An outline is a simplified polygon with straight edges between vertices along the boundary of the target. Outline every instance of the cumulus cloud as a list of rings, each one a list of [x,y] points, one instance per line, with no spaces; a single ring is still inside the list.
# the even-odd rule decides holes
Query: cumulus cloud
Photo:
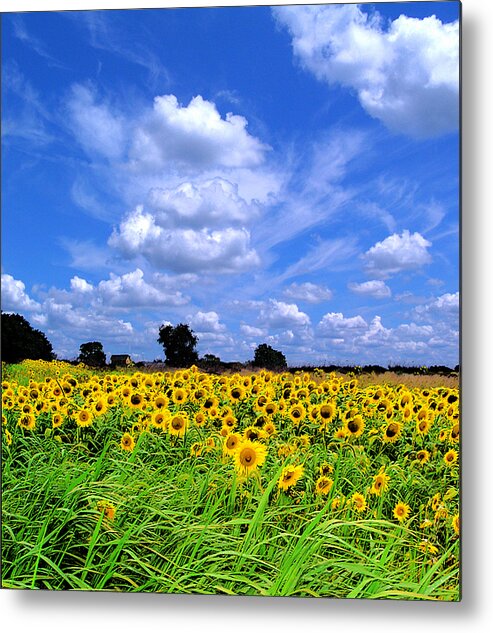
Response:
[[[433,15],[422,19],[412,18],[402,15],[385,25],[378,11],[368,15],[357,5],[339,5],[289,6],[273,8],[273,12],[279,24],[287,28],[292,38],[293,53],[302,66],[319,80],[329,84],[339,84],[356,91],[360,103],[369,115],[382,121],[389,129],[416,137],[431,137],[452,131],[458,128],[459,50],[459,22],[443,23]]]
[[[220,323],[219,316],[215,311],[204,312],[202,311],[197,311],[194,315],[190,315],[186,318],[193,330],[199,333],[217,333],[224,332],[226,328],[225,324]]]
[[[40,304],[30,298],[26,291],[26,285],[20,280],[15,279],[11,274],[1,274],[1,280],[2,289],[1,298],[2,310],[7,312],[28,311],[38,310],[40,308]]]
[[[287,328],[307,326],[311,323],[308,315],[300,310],[296,304],[290,304],[275,300],[270,300],[261,307],[258,319],[260,323],[273,328]]]
[[[144,272],[138,268],[134,271],[120,276],[110,273],[110,279],[101,281],[97,288],[97,295],[104,305],[111,307],[152,307],[164,305],[174,306],[183,305],[189,302],[189,298],[184,296],[180,291],[169,290],[167,280],[158,274],[152,275],[152,284],[144,281]]]
[[[69,303],[60,303],[50,297],[43,304],[41,312],[34,315],[31,320],[37,325],[47,328],[51,332],[62,331],[78,338],[90,340],[94,337],[116,339],[123,337],[127,337],[133,333],[133,327],[130,322],[112,318],[101,313],[97,308],[89,309],[75,308]]]
[[[332,312],[324,315],[318,325],[317,330],[318,334],[324,337],[343,338],[345,334],[349,332],[352,336],[367,329],[368,325],[366,321],[362,317],[358,315],[354,317],[346,317],[341,313],[336,313]]]
[[[231,167],[248,167],[260,164],[264,159],[265,151],[269,148],[247,132],[247,120],[242,116],[228,113],[222,118],[214,103],[207,101],[199,95],[193,98],[187,106],[181,106],[175,95],[169,94],[155,97],[152,112],[147,113],[135,128],[130,153],[131,163],[136,167],[159,169],[172,163],[199,168],[209,168],[214,166]]]
[[[255,250],[250,248],[250,234],[247,229],[230,227],[214,230],[204,227],[198,229],[186,228],[167,228],[160,225],[160,218],[144,210],[143,206],[139,205],[123,219],[118,228],[114,230],[108,241],[109,246],[118,250],[125,259],[132,259],[138,255],[142,256],[153,266],[158,269],[168,269],[178,273],[195,272],[241,272],[255,267],[261,262]]]
[[[382,241],[377,243],[364,254],[364,259],[366,262],[366,269],[368,273],[376,277],[385,278],[403,271],[408,271],[419,268],[431,262],[431,257],[427,249],[431,246],[431,242],[427,240],[418,232],[411,234],[408,230],[404,230],[402,234],[393,234]]]
[[[370,281],[359,283],[351,282],[347,285],[349,289],[356,294],[376,298],[387,298],[391,296],[391,290],[382,280],[371,280]]]
[[[240,331],[248,338],[252,338],[265,337],[269,331],[265,328],[261,328],[255,327],[244,323],[240,325]]]
[[[446,293],[430,300],[420,305],[415,306],[414,311],[415,314],[418,318],[423,319],[432,317],[437,318],[457,318],[459,313],[460,301],[459,292],[454,293]]]
[[[285,289],[283,293],[286,298],[307,302],[311,304],[315,304],[332,299],[332,291],[325,287],[309,282],[299,284],[297,283],[293,283]]]
[[[248,223],[258,215],[258,207],[254,204],[247,204],[245,200],[238,195],[238,186],[222,178],[215,178],[201,183],[184,182],[174,189],[166,189],[154,188],[149,192],[148,205],[155,211],[156,219],[160,226],[187,226],[191,227],[220,226]]]

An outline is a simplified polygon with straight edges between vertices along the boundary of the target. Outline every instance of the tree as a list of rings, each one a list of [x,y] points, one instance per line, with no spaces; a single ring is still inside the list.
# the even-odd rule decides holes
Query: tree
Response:
[[[103,350],[103,346],[101,342],[92,341],[94,342],[88,342],[80,345],[80,352],[78,358],[79,362],[92,367],[104,367],[106,364],[106,356]]]
[[[283,369],[287,368],[287,362],[284,354],[281,352],[274,349],[270,346],[264,343],[259,345],[255,350],[254,356],[253,365],[258,367],[262,367],[266,369]]]
[[[51,345],[44,333],[32,327],[28,321],[22,316],[18,314],[9,314],[1,313],[1,350],[2,360],[8,363],[18,363],[25,359],[42,360],[50,361],[56,358]]]
[[[159,335],[157,342],[163,345],[166,358],[165,359],[166,364],[173,367],[188,367],[198,362],[198,354],[195,348],[198,341],[198,339],[187,324],[180,323],[174,327],[171,325],[162,325],[159,330]]]

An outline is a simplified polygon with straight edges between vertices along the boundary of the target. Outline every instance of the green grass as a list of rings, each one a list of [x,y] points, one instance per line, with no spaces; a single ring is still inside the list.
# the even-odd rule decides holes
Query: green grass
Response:
[[[435,558],[421,553],[416,546],[423,534],[381,517],[392,515],[382,501],[377,518],[358,518],[349,507],[334,512],[330,507],[333,494],[323,501],[310,501],[311,496],[293,498],[277,492],[278,461],[267,462],[264,469],[269,476],[251,477],[244,483],[237,482],[230,464],[215,456],[190,459],[187,447],[142,433],[132,454],[121,451],[115,439],[107,436],[93,452],[82,440],[77,444],[63,444],[49,437],[24,434],[20,430],[11,446],[3,446],[2,553],[2,586],[14,588],[132,591],[244,595],[458,600],[458,539],[446,543]],[[333,491],[350,481],[361,466],[355,459],[340,460]],[[107,500],[117,508],[114,520],[109,520],[95,508],[99,500]]]

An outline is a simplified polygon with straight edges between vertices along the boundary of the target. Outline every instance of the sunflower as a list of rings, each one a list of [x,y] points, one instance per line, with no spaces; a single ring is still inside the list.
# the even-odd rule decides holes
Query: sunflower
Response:
[[[116,510],[115,506],[109,502],[105,500],[101,500],[97,502],[97,508],[98,512],[103,512],[105,517],[110,520],[112,520],[115,518]]]
[[[264,431],[267,435],[269,437],[275,436],[277,434],[277,430],[275,425],[274,422],[270,421],[264,425],[263,429]]]
[[[4,432],[7,446],[10,446],[12,443],[12,436],[10,432],[6,427],[4,430]]]
[[[234,402],[234,403],[238,402],[244,398],[246,391],[243,387],[244,386],[237,384],[239,385],[234,385],[230,388],[229,393],[230,400]]]
[[[130,433],[126,432],[122,437],[121,440],[120,445],[122,449],[123,450],[131,452],[134,449],[135,445],[135,441],[133,437]]]
[[[107,401],[105,398],[100,398],[94,403],[93,408],[94,412],[98,415],[102,415],[107,412],[108,408]]]
[[[335,496],[331,503],[331,509],[333,510],[338,510],[341,504],[341,498],[337,496],[336,498]]]
[[[53,428],[57,428],[61,426],[63,422],[63,416],[59,413],[54,413],[52,417],[52,426]]]
[[[400,437],[402,428],[402,424],[396,421],[390,421],[384,428],[383,435],[383,439],[384,443],[393,443],[397,441]]]
[[[302,465],[297,466],[289,465],[284,467],[281,473],[280,477],[278,481],[278,488],[286,491],[290,488],[294,487],[303,475],[304,469]]]
[[[458,536],[460,532],[460,523],[459,514],[457,514],[452,517],[452,523],[451,521],[452,527],[456,535]]]
[[[81,409],[76,416],[76,422],[79,427],[86,427],[91,425],[93,421],[93,415],[91,411],[87,409]]]
[[[152,414],[151,421],[151,425],[155,428],[162,429],[160,430],[165,430],[167,426],[167,422],[170,417],[163,411],[158,410]]]
[[[347,436],[347,430],[344,428],[338,428],[340,429],[336,429],[333,435],[334,439],[345,439]]]
[[[332,465],[326,462],[323,462],[319,467],[319,472],[321,476],[323,476],[327,477],[328,475],[333,473],[334,469]]]
[[[321,405],[319,411],[319,416],[323,421],[327,423],[331,421],[335,414],[336,408],[334,403],[329,401]]]
[[[327,496],[330,491],[334,483],[332,479],[326,476],[320,475],[315,484],[315,493],[318,495],[322,495]]]
[[[265,436],[265,432],[259,427],[253,426],[249,426],[244,429],[243,436],[245,440],[255,441],[259,439],[263,439]]]
[[[264,408],[265,414],[269,416],[273,416],[278,410],[278,406],[275,402],[271,401],[267,402]]]
[[[163,395],[159,395],[155,397],[153,404],[154,408],[158,409],[159,410],[164,408],[168,406],[169,403],[168,398]]]
[[[34,415],[30,414],[25,414],[20,416],[18,421],[18,425],[25,429],[30,430],[34,430],[36,422]]]
[[[383,492],[387,490],[388,486],[388,482],[390,481],[390,477],[382,469],[378,474],[374,476],[372,486],[369,493],[379,496],[381,496]]]
[[[145,405],[145,403],[143,395],[139,393],[132,393],[129,397],[128,403],[131,408],[138,409],[142,409]]]
[[[419,418],[419,416],[416,422],[416,431],[418,435],[427,435],[431,427],[431,422],[429,418],[427,417],[423,417]]]
[[[227,415],[223,417],[222,422],[223,427],[228,428],[230,433],[235,427],[237,423],[237,419],[236,418],[232,413],[228,413]]]
[[[289,411],[289,416],[294,425],[299,425],[302,420],[305,418],[306,412],[302,404],[299,403],[292,405]]]
[[[168,430],[170,434],[175,436],[182,437],[185,435],[188,425],[188,418],[186,412],[181,412],[173,415],[170,419],[168,425]]]
[[[353,417],[353,418],[348,420],[345,424],[345,428],[347,431],[347,437],[360,437],[364,431],[365,423],[362,416],[358,414]]]
[[[443,442],[448,439],[449,435],[449,430],[447,429],[441,429],[438,437],[439,441]]]
[[[264,463],[267,454],[267,450],[265,446],[258,442],[248,440],[244,440],[239,445],[234,455],[236,468],[241,474],[245,474],[247,475],[254,471]]]
[[[428,450],[424,449],[421,450],[416,453],[416,459],[419,463],[423,464],[428,462],[430,458],[430,454]]]
[[[449,434],[449,438],[451,442],[455,444],[459,442],[460,431],[459,428],[459,423],[456,423],[451,429]]]
[[[441,504],[441,494],[442,493],[438,492],[432,498],[430,502],[433,511],[437,511]]]
[[[451,449],[445,453],[443,460],[445,464],[447,467],[451,467],[457,462],[458,458],[458,453],[455,449]]]
[[[195,442],[191,445],[190,450],[190,456],[193,457],[198,457],[201,455],[202,451],[202,444],[199,442]]]
[[[236,433],[231,433],[226,436],[223,446],[223,452],[228,455],[233,455],[237,449],[240,444],[242,439],[240,435]]]
[[[410,513],[410,506],[402,502],[398,502],[395,506],[393,512],[393,516],[401,523],[407,519]]]
[[[412,419],[413,413],[413,411],[411,407],[410,406],[406,406],[402,411],[402,417],[404,421],[404,422],[408,422]]]
[[[175,404],[182,404],[187,401],[188,397],[188,392],[184,389],[179,387],[179,388],[174,389],[172,395],[172,399]]]
[[[365,497],[361,494],[357,492],[355,492],[352,496],[350,501],[355,510],[359,513],[362,513],[367,507],[366,501]]]
[[[438,553],[438,548],[432,544],[426,539],[419,543],[418,548],[421,551],[426,554],[434,555]]]

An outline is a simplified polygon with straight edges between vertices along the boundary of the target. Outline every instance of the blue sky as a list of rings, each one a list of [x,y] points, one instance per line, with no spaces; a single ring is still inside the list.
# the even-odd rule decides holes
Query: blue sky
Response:
[[[284,352],[290,364],[355,363],[457,364],[459,350],[459,235],[458,2],[399,3],[344,5],[19,13],[2,15],[2,310],[21,313],[46,334],[60,358],[76,357],[81,343],[99,339],[108,354],[130,352],[135,360],[164,357],[156,341],[160,324],[188,322],[199,337],[199,354],[215,353],[225,360],[248,360],[263,341]]]

